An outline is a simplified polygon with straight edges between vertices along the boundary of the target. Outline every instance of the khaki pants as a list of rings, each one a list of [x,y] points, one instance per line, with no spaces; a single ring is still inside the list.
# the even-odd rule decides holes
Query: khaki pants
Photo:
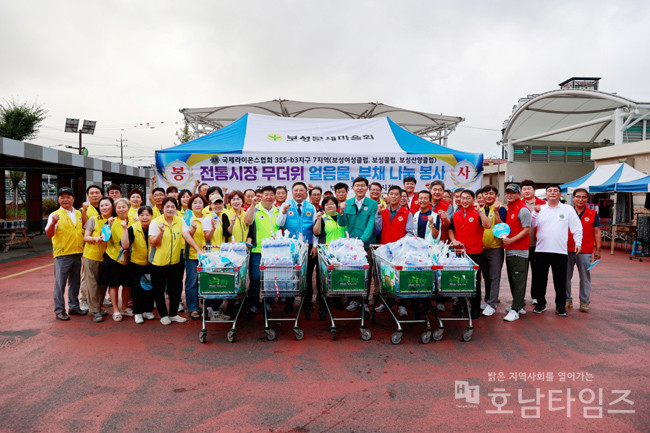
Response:
[[[101,306],[106,293],[106,287],[98,284],[100,272],[103,262],[93,260],[83,257],[83,263],[81,279],[81,292],[85,294],[89,307],[89,313],[96,313],[101,311]]]

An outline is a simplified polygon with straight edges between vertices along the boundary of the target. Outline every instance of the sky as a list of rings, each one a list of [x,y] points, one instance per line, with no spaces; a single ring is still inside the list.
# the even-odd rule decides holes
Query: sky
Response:
[[[557,89],[559,83],[573,76],[601,76],[600,89],[641,102],[650,102],[648,37],[650,33],[650,1],[525,1],[351,0],[151,1],[0,1],[0,103],[11,101],[42,104],[49,114],[33,143],[74,152],[64,146],[78,146],[78,135],[63,132],[66,117],[98,121],[95,134],[82,137],[90,156],[120,161],[120,135],[124,141],[125,164],[140,166],[153,163],[155,150],[178,144],[175,134],[183,124],[179,109],[250,103],[278,99],[319,102],[378,102],[403,108],[466,118],[450,136],[449,147],[490,156],[500,155],[500,129],[520,97]]]

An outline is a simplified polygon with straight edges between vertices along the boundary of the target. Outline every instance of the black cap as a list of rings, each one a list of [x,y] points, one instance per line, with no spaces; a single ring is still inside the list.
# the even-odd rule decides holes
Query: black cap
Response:
[[[68,187],[63,187],[58,190],[58,193],[57,197],[63,194],[69,194],[74,197],[74,193],[72,189]]]

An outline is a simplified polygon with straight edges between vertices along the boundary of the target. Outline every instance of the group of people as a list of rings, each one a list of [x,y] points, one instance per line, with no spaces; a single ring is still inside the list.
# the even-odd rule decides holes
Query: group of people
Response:
[[[45,232],[52,239],[55,268],[54,309],[57,320],[69,320],[69,315],[91,315],[93,322],[102,322],[108,314],[103,306],[112,305],[112,319],[118,321],[131,315],[138,324],[154,319],[156,309],[163,325],[188,321],[178,313],[183,310],[182,291],[190,319],[200,320],[198,289],[198,254],[207,245],[217,246],[227,241],[250,243],[250,284],[248,290],[248,307],[251,314],[257,314],[260,307],[260,269],[262,241],[280,230],[292,236],[302,236],[309,245],[305,312],[312,312],[313,276],[317,271],[317,246],[347,235],[363,241],[372,270],[371,245],[394,242],[406,236],[427,238],[432,242],[449,242],[465,251],[479,267],[476,284],[477,290],[468,313],[475,317],[494,315],[499,297],[501,270],[505,261],[513,301],[504,319],[512,322],[526,313],[524,300],[529,266],[532,272],[531,296],[536,314],[546,311],[546,290],[549,268],[553,271],[557,314],[564,317],[572,306],[571,281],[573,270],[577,266],[580,279],[580,311],[589,312],[590,280],[588,266],[600,256],[600,232],[598,214],[587,207],[588,192],[580,189],[573,191],[574,207],[560,203],[560,187],[552,184],[546,188],[547,202],[535,197],[535,183],[529,180],[505,186],[505,205],[499,201],[497,188],[489,185],[475,192],[469,189],[446,190],[443,181],[435,180],[417,192],[415,177],[406,177],[401,185],[390,186],[384,196],[381,184],[357,176],[351,184],[337,183],[331,192],[302,182],[293,183],[290,192],[283,186],[227,192],[227,188],[195,183],[193,190],[156,187],[152,176],[149,197],[136,187],[124,198],[119,185],[110,185],[105,197],[101,186],[93,185],[86,190],[87,199],[78,210],[73,207],[75,198],[71,188],[61,188],[58,192],[59,209],[49,216]],[[372,278],[368,278],[366,303],[361,299],[348,299],[347,310],[385,311],[386,305],[373,306]],[[227,302],[214,305],[216,319],[229,320]],[[504,239],[495,236],[490,228],[505,222],[511,231]],[[398,299],[398,315],[409,316],[407,299]],[[294,300],[286,298],[285,313],[294,310]],[[65,307],[66,284],[68,288],[68,311]],[[316,277],[316,287],[320,292],[320,279]],[[485,285],[484,297],[481,292],[481,280]],[[444,310],[444,302],[439,302],[438,309]]]

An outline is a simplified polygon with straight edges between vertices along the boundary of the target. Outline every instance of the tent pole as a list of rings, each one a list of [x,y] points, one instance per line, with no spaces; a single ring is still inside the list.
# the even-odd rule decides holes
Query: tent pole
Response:
[[[617,199],[617,195],[614,191],[613,210],[612,215],[611,236],[611,243],[610,241],[611,252],[610,250],[611,255],[614,255],[615,242],[616,228],[616,209]]]

